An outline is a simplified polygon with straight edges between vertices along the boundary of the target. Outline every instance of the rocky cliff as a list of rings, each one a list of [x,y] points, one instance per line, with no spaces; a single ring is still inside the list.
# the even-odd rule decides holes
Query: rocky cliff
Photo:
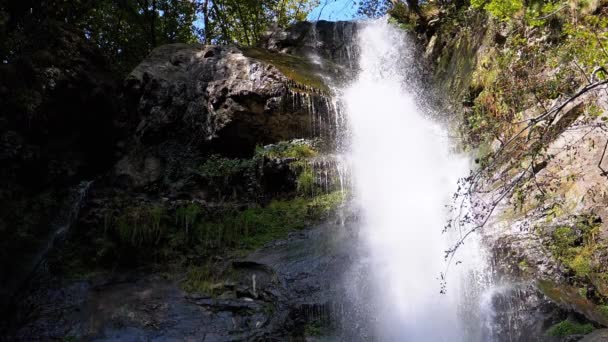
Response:
[[[3,119],[4,160],[13,166],[2,170],[9,185],[2,194],[9,204],[2,209],[16,213],[14,196],[27,187],[22,204],[32,210],[26,226],[24,218],[3,214],[2,230],[19,227],[14,233],[44,236],[31,243],[32,255],[21,255],[4,248],[3,263],[14,266],[13,257],[25,260],[20,272],[5,267],[1,272],[17,282],[6,288],[5,300],[12,296],[5,327],[15,339],[116,337],[131,338],[190,336],[194,338],[243,339],[301,336],[325,333],[333,308],[329,293],[335,290],[333,279],[346,262],[341,243],[323,238],[335,223],[334,214],[344,200],[331,153],[340,121],[327,76],[337,79],[349,70],[349,40],[355,24],[321,22],[315,25],[304,23],[286,31],[272,31],[259,47],[248,47],[174,44],[158,47],[120,83],[112,77],[99,53],[90,43],[59,25],[45,45],[31,47],[32,60],[24,60],[23,67],[32,78],[19,78],[12,64],[1,69],[15,84],[2,88],[3,102],[15,114]],[[124,304],[125,316],[117,319],[117,308],[100,308],[126,294],[136,301]],[[30,95],[32,108],[10,107],[12,99]],[[309,233],[301,230],[322,224],[326,227]],[[250,254],[274,240],[274,247]],[[70,208],[63,217],[57,208]],[[332,248],[317,249],[325,243],[333,244]],[[43,199],[48,207],[37,207]],[[92,181],[78,187],[80,180]],[[143,298],[133,293],[150,293]],[[15,297],[16,286],[23,288]]]
[[[447,95],[445,106],[455,112],[454,125],[460,130],[464,149],[475,155],[477,168],[464,182],[460,196],[471,200],[475,209],[474,215],[459,222],[470,224],[482,233],[495,258],[494,264],[498,283],[508,284],[537,303],[519,306],[518,312],[539,310],[546,302],[554,302],[563,310],[561,314],[546,308],[535,314],[525,314],[512,321],[519,335],[508,337],[516,340],[547,339],[546,330],[557,323],[559,327],[589,320],[597,328],[608,324],[608,299],[606,290],[608,221],[606,210],[606,109],[606,84],[602,69],[607,57],[600,53],[605,30],[600,23],[605,22],[603,3],[572,15],[556,12],[538,20],[496,19],[490,12],[469,8],[433,11],[427,29],[417,37],[425,49],[425,56],[432,68],[436,85]],[[502,299],[501,308],[518,306],[509,303],[509,299]],[[593,32],[597,38],[584,35]]]

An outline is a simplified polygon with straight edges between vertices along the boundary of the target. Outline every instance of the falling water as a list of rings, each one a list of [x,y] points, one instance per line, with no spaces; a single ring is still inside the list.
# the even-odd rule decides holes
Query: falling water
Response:
[[[445,269],[444,254],[449,242],[441,232],[447,218],[446,206],[459,178],[467,174],[468,161],[451,153],[446,130],[423,114],[416,96],[412,65],[416,63],[406,38],[402,32],[384,21],[365,23],[358,36],[360,53],[358,78],[344,91],[343,99],[350,128],[352,170],[357,204],[362,208],[361,238],[368,272],[362,276],[370,293],[365,308],[374,319],[373,340],[388,341],[471,341],[471,336],[466,337],[462,316],[464,292],[462,277],[464,272],[451,270],[448,282],[449,290],[447,295],[441,295],[439,276]]]

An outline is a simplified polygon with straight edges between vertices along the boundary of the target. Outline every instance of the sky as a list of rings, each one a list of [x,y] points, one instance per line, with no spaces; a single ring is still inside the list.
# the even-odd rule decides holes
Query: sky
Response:
[[[320,5],[311,12],[308,17],[308,21],[326,20],[330,21],[349,20],[353,19],[357,17],[357,5],[355,4],[355,0],[321,0]]]
[[[320,0],[320,5],[309,14],[307,20],[311,21],[324,20],[330,21],[351,20],[357,18],[357,10],[358,6],[355,4],[356,0]],[[198,28],[204,28],[203,21],[200,17],[193,24]]]

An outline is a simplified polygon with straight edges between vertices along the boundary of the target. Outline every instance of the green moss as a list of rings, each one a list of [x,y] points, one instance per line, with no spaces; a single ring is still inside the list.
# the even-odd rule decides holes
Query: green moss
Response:
[[[259,156],[276,159],[285,158],[291,158],[302,159],[314,157],[318,155],[318,152],[313,148],[309,142],[302,140],[295,140],[293,141],[283,141],[263,147],[258,147],[256,150],[256,156]]]
[[[521,0],[492,0],[488,1],[484,0],[471,0],[472,7],[477,8],[483,8],[489,12],[493,16],[501,20],[506,21],[511,19],[519,12],[523,9],[524,5]]]
[[[256,48],[242,48],[243,52],[245,56],[263,61],[272,64],[282,73],[289,78],[297,83],[323,91],[329,92],[329,89],[320,76],[318,75],[319,71],[316,67],[305,58],[297,56],[286,54],[270,53],[264,49]],[[325,61],[325,63],[330,63],[329,61]]]
[[[602,306],[598,306],[597,309],[598,313],[600,313],[604,318],[608,319],[608,305],[600,305]]]
[[[284,141],[263,147],[258,147],[256,151],[256,156],[274,159],[296,159],[295,161],[291,161],[289,165],[290,169],[297,175],[296,184],[297,195],[309,197],[316,195],[316,186],[314,169],[310,164],[309,159],[318,155],[317,150],[313,147],[313,143],[305,140],[294,140],[292,141]]]
[[[523,260],[518,263],[518,265],[519,269],[523,272],[527,272],[530,266],[529,265],[526,260]]]
[[[315,186],[315,176],[313,170],[309,167],[305,167],[300,173],[297,179],[297,191],[299,195],[306,196],[311,196],[314,194]]]
[[[547,335],[555,337],[563,337],[573,335],[589,334],[595,329],[590,323],[584,324],[579,323],[568,320],[565,320],[561,322],[554,325],[547,330]]]
[[[226,158],[219,155],[211,155],[199,168],[201,175],[210,178],[221,178],[239,175],[252,166],[252,161],[248,159],[236,159]]]
[[[591,259],[590,261],[591,256],[591,252],[588,248],[584,248],[581,252],[576,255],[572,260],[567,263],[570,268],[580,277],[584,277],[589,276],[592,270]]]
[[[589,216],[581,215],[573,227],[564,226],[556,228],[551,237],[550,248],[554,255],[580,278],[587,278],[594,272],[598,265],[593,262],[594,256],[600,245],[596,244],[595,239],[599,228],[596,223],[593,215]]]

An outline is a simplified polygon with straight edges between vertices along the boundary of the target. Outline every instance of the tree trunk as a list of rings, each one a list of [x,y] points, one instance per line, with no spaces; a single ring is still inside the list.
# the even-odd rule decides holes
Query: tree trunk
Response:
[[[202,3],[202,9],[204,24],[204,38],[203,42],[207,45],[211,44],[211,30],[209,16],[209,0],[204,0]]]
[[[152,49],[157,46],[156,33],[156,0],[152,0],[152,8],[150,12],[150,29],[151,47]]]
[[[217,0],[212,0],[212,4],[214,12],[221,30],[224,37],[225,42],[229,43],[233,43],[230,40],[230,36],[227,29],[226,25],[227,25],[225,18],[222,17],[222,13],[219,8],[217,4]]]

